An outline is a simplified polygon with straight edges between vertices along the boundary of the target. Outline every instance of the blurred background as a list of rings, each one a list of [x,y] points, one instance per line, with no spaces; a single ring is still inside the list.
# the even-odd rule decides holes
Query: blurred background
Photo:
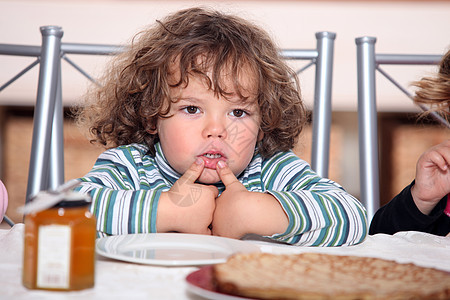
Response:
[[[232,1],[68,0],[64,1],[52,0],[0,0],[0,43],[40,46],[41,42],[40,26],[50,25],[61,26],[64,32],[62,43],[127,44],[135,33],[168,14],[179,9],[195,6],[210,7],[238,15],[254,22],[267,30],[282,49],[314,49],[316,45],[315,32],[329,31],[337,34],[335,42],[332,97],[333,109],[331,137],[330,170],[329,177],[342,185],[355,196],[359,197],[359,180],[356,51],[355,38],[366,36],[377,37],[376,52],[386,54],[444,54],[450,47],[450,1],[311,1],[289,0]],[[417,119],[419,110],[403,93],[384,78],[377,75],[377,99],[380,146],[380,162],[381,204],[386,203],[414,178],[416,160],[424,150],[450,137],[449,130],[428,119]],[[26,191],[32,134],[33,110],[36,98],[39,68],[37,66],[0,93],[0,178],[7,187],[10,199],[7,215],[16,222],[22,222],[22,216],[15,211],[17,207],[24,204]],[[89,144],[84,132],[80,132],[67,112],[64,125],[65,161],[65,180],[82,176],[88,172],[103,149]],[[81,100],[90,82],[71,66],[62,61],[63,100],[66,111]],[[386,70],[401,84],[409,90],[411,82],[438,71],[436,66],[385,66]],[[32,62],[35,58],[0,55],[0,87]],[[109,58],[105,56],[94,56],[78,55],[70,58],[94,77],[101,73]],[[299,74],[304,100],[311,110],[314,94],[314,66]],[[310,162],[311,143],[310,128],[306,128],[295,150],[299,156]]]

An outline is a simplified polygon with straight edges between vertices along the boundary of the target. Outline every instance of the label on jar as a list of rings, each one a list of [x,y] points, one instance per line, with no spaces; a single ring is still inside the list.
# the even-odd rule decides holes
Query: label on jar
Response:
[[[40,226],[38,236],[38,247],[37,280],[36,285],[40,288],[68,289],[70,284],[70,268],[71,246],[71,227],[64,225],[47,225],[45,226]]]

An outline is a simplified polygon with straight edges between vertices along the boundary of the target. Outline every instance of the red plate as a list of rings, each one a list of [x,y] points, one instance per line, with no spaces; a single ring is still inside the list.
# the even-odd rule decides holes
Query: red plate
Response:
[[[205,266],[196,271],[189,274],[186,278],[188,289],[191,292],[195,294],[209,299],[218,300],[238,300],[249,299],[241,297],[229,295],[216,291],[212,283],[212,266]]]

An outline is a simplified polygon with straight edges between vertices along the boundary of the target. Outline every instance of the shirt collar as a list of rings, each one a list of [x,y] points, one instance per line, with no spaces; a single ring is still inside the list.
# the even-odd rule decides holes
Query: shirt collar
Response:
[[[171,167],[164,155],[163,151],[159,142],[155,144],[156,155],[155,156],[155,160],[160,171],[164,178],[168,180],[171,184],[173,184],[180,178],[182,174],[179,173]]]

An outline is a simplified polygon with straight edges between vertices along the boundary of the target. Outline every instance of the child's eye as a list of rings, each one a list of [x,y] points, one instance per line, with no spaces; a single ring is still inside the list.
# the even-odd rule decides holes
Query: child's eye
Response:
[[[246,115],[247,115],[249,114],[245,111],[241,109],[235,109],[230,113],[235,117],[240,118]]]
[[[199,112],[199,108],[195,106],[187,106],[182,109],[182,110],[187,113],[190,114],[195,114]]]

